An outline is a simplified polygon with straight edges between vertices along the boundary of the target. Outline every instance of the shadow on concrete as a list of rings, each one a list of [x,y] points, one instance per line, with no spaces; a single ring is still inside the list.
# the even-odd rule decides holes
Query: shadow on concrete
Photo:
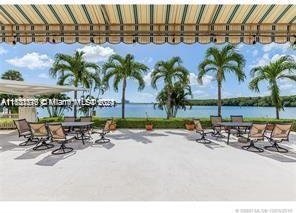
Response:
[[[193,141],[199,144],[203,145],[208,148],[213,150],[214,149],[218,148],[222,148],[226,147],[220,144],[222,143],[218,143],[218,140],[217,142],[216,137],[213,137],[209,135],[206,138],[210,140],[211,142],[212,143],[208,143],[196,142],[196,139],[200,138],[201,136],[200,134],[193,131],[188,132],[177,132],[170,130],[169,131],[165,131],[165,133],[170,134],[176,135],[183,136],[189,141]]]
[[[43,166],[53,166],[59,162],[60,161],[68,158],[76,154],[76,151],[72,151],[72,152],[66,154],[60,155],[53,155],[51,154],[45,157],[41,160],[36,163],[36,165]]]
[[[152,139],[151,141],[148,137],[153,137],[168,136],[168,135],[151,131],[152,132],[146,131],[134,132],[127,129],[119,129],[121,130],[117,130],[122,133],[121,134],[111,135],[113,134],[109,134],[105,137],[116,140],[129,140],[129,139],[133,140],[137,142],[142,142],[140,143],[147,144],[152,143]]]
[[[271,144],[265,141],[263,142],[257,142],[256,145],[257,146],[261,148],[263,148],[264,150],[264,152],[252,152],[252,153],[275,160],[281,162],[291,162],[295,163],[296,162],[296,154],[293,150],[292,148],[288,147],[283,144],[280,145],[289,150],[289,152],[287,153],[282,153],[274,152],[264,149],[264,148],[264,146],[269,145]],[[234,148],[239,149],[242,151],[246,151],[247,150],[243,150],[241,147],[247,144],[249,143],[247,143],[233,142],[228,145]],[[293,159],[294,157],[295,159]]]

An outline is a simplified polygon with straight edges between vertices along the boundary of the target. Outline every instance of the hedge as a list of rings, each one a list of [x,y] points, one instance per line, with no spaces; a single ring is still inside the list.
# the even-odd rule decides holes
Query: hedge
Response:
[[[173,118],[168,120],[163,118],[149,118],[149,121],[153,123],[153,128],[158,129],[166,129],[164,128],[173,129],[185,129],[185,124],[188,120],[192,120],[192,118]],[[145,128],[146,120],[145,118],[128,118],[124,119],[118,118],[114,118],[118,128],[127,128],[140,129]],[[296,131],[296,119],[280,119],[280,120],[269,118],[244,118],[245,121],[249,121],[255,123],[293,123],[292,131]],[[14,128],[13,119],[4,118],[0,118],[0,129],[9,129]],[[108,118],[93,117],[94,127],[101,127],[105,123]],[[40,118],[38,122],[60,122],[64,121],[62,117],[54,117],[50,118]],[[209,118],[200,118],[202,125],[207,128],[211,126]],[[229,119],[225,119],[224,121],[229,121]]]
[[[0,118],[0,129],[15,129],[15,126],[12,118]]]

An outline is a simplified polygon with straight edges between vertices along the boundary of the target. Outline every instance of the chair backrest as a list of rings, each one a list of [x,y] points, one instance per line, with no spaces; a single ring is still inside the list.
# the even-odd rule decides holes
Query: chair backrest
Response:
[[[66,116],[64,118],[64,122],[75,122],[76,119],[74,118],[76,117]]]
[[[29,123],[29,124],[31,131],[32,135],[36,137],[44,136],[48,136],[48,133],[45,123]]]
[[[243,116],[241,115],[231,115],[230,118],[231,118],[231,122],[243,122]]]
[[[198,131],[203,131],[203,128],[201,123],[199,119],[194,119],[193,121],[195,125],[195,129]]]
[[[269,123],[268,123],[266,127],[266,130],[270,132],[272,132],[275,126],[275,124]]]
[[[210,118],[211,123],[212,125],[216,125],[217,123],[222,122],[222,117],[220,116],[215,116],[211,115]]]
[[[83,122],[91,122],[92,121],[92,117],[90,116],[82,116],[81,118],[80,116],[80,121]]]
[[[104,129],[106,131],[110,131],[110,125],[111,125],[113,121],[111,120],[107,120],[105,124]]]
[[[271,138],[274,138],[287,139],[287,141],[291,130],[292,124],[275,124],[274,129],[273,129],[271,134]]]
[[[61,124],[60,123],[58,124],[48,124],[48,129],[50,133],[51,137],[53,140],[66,139],[66,135],[63,128]]]
[[[14,120],[14,123],[20,135],[21,134],[25,132],[29,132],[30,131],[30,127],[27,121],[25,120],[27,119],[20,119],[18,120]]]
[[[249,132],[249,137],[254,138],[260,139],[264,139],[264,135],[266,128],[267,124],[252,124],[252,125]]]

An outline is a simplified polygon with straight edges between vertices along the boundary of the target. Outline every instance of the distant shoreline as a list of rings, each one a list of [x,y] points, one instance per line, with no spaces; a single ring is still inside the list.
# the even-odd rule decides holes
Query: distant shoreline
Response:
[[[257,97],[246,97],[226,98],[222,99],[222,106],[233,106],[241,107],[245,106],[252,107],[272,107],[274,106],[270,97],[271,96],[265,96],[261,97],[259,96]],[[193,106],[217,106],[217,99],[190,99],[192,100],[188,100],[191,104]],[[283,102],[283,107],[296,107],[296,95],[292,95],[290,96],[282,96],[281,98]],[[143,103],[137,102],[126,102],[126,104],[144,105],[147,104],[154,104],[156,103],[150,102]],[[116,104],[120,104],[122,103],[118,103]]]

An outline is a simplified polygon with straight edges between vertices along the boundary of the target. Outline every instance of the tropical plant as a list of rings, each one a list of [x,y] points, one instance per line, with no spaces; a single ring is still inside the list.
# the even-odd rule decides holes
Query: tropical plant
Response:
[[[24,80],[21,73],[19,71],[15,70],[8,70],[1,75],[1,79],[7,80],[24,81]],[[5,99],[14,99],[18,97],[17,95],[1,94],[0,96],[0,100]],[[18,107],[16,106],[6,106],[7,110],[8,110],[8,114],[14,113],[18,112]]]
[[[72,109],[73,108],[69,105],[58,105],[54,104],[52,105],[48,102],[47,101],[47,105],[41,105],[40,107],[47,110],[49,117],[58,117],[63,116],[65,111],[68,111]],[[55,101],[53,100],[62,101],[66,100],[64,101],[71,99],[67,95],[58,93],[60,94],[57,94],[41,95],[37,97],[40,100],[45,99],[43,100],[48,100]]]
[[[96,106],[95,105],[91,105],[91,104],[89,105],[85,105],[80,107],[79,110],[82,113],[86,116],[91,116],[91,112],[93,112],[94,111]],[[94,100],[98,101],[98,99],[97,99],[91,95],[89,93],[85,98],[85,100]]]
[[[99,67],[97,64],[88,62],[84,59],[84,52],[76,51],[73,56],[65,54],[56,54],[55,60],[49,73],[54,78],[58,78],[57,84],[62,85],[72,85],[76,87],[81,86],[88,88],[95,87],[99,87],[100,83],[101,83],[99,75]],[[78,106],[74,105],[74,116],[77,117],[77,107]],[[77,91],[74,91],[74,98],[77,99]]]
[[[115,55],[110,56],[108,60],[103,66],[104,76],[103,81],[107,89],[109,86],[109,82],[112,77],[113,79],[113,88],[117,93],[120,82],[122,82],[122,97],[121,101],[122,107],[122,118],[125,118],[125,104],[126,100],[125,96],[127,84],[127,80],[130,79],[136,80],[139,84],[138,89],[139,91],[143,90],[145,86],[145,82],[143,78],[143,74],[147,73],[148,68],[147,66],[143,64],[136,61],[135,60],[134,56],[130,54],[128,54],[124,57],[121,56],[117,54],[113,54]]]
[[[280,97],[280,89],[278,84],[278,80],[284,79],[288,79],[294,81],[296,81],[296,63],[294,59],[292,57],[288,56],[283,56],[278,59],[278,60],[271,62],[267,65],[255,67],[251,70],[251,74],[252,78],[253,78],[249,84],[249,88],[254,91],[256,92],[260,92],[259,89],[259,83],[263,81],[265,81],[269,84],[268,88],[271,93],[271,98],[272,102],[276,109],[276,118],[279,119],[279,112],[282,108],[283,110],[283,105],[282,101]]]
[[[189,105],[190,110],[191,108],[191,103],[188,99],[188,97],[192,97],[191,87],[180,82],[176,82],[172,87],[167,86],[161,90],[156,99],[157,103],[153,106],[157,106],[159,109],[167,111],[166,112],[167,116],[169,115],[172,117],[176,117],[177,113],[179,109],[186,110]],[[167,103],[168,98],[171,101],[170,102],[169,104]],[[167,94],[171,94],[170,95],[170,98],[166,97],[169,95]],[[170,93],[167,92],[169,91],[166,90],[170,90]],[[170,108],[167,107],[169,106]]]
[[[217,114],[221,117],[221,109],[222,103],[221,98],[222,82],[226,80],[224,75],[231,72],[235,74],[239,82],[244,81],[246,77],[243,71],[245,64],[245,60],[243,55],[239,54],[233,45],[228,44],[221,49],[219,49],[216,47],[210,47],[206,52],[204,61],[201,62],[198,67],[199,72],[198,73],[198,81],[201,85],[203,82],[203,78],[206,74],[211,73],[215,73],[215,80],[217,81],[218,97],[217,106],[218,104],[218,110]]]
[[[151,84],[153,88],[157,89],[157,82],[161,79],[163,79],[164,83],[164,87],[165,89],[159,94],[158,99],[163,102],[161,104],[163,107],[163,103],[164,99],[162,98],[166,98],[165,103],[166,101],[166,105],[165,107],[167,114],[167,119],[174,117],[174,111],[171,98],[172,98],[173,89],[176,82],[178,82],[182,85],[187,86],[189,83],[189,72],[186,68],[181,65],[182,61],[180,57],[174,57],[166,61],[161,61],[157,62],[153,71],[151,74]],[[163,93],[166,92],[166,94]]]

